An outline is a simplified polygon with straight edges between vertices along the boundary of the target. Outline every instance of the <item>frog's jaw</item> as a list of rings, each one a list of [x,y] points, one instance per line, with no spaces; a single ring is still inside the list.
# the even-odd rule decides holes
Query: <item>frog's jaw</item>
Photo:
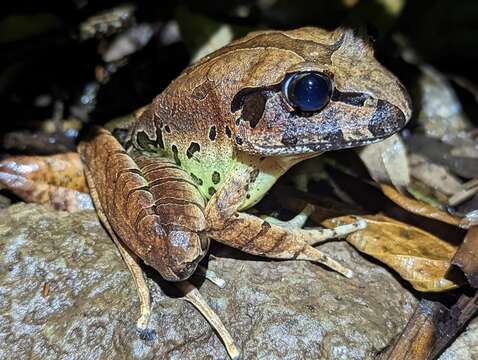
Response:
[[[389,135],[362,140],[343,142],[326,142],[310,143],[293,146],[260,146],[260,144],[254,144],[253,150],[250,152],[258,155],[284,157],[293,157],[301,155],[309,155],[306,158],[317,156],[327,151],[342,149],[359,147],[368,145],[379,142],[395,133],[395,131]]]
[[[244,120],[244,115],[239,113],[236,129],[236,141],[239,149],[255,154],[267,156],[289,156],[314,153],[366,145],[379,141],[399,131],[406,123],[408,119],[404,113],[396,106],[384,100],[376,100],[370,104],[354,104],[355,99],[347,99],[343,96],[336,100],[332,99],[327,107],[317,113],[309,114],[288,112],[280,94],[275,94],[267,100],[261,119],[253,125]]]

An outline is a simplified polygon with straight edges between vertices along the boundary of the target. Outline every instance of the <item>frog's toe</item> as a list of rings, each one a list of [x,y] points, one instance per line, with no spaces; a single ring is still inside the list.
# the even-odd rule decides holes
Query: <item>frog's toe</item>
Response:
[[[358,218],[359,219],[355,222],[345,225],[341,225],[331,229],[323,228],[299,229],[295,230],[296,235],[309,245],[315,245],[328,240],[343,237],[347,235],[366,228],[368,224],[366,220]]]
[[[270,216],[264,217],[263,220],[275,225],[277,225],[287,229],[299,229],[303,227],[307,220],[309,216],[313,213],[315,209],[312,204],[307,204],[305,208],[298,214],[293,218],[287,221],[280,220],[274,217]]]
[[[354,272],[350,269],[344,266],[332,258],[315,248],[311,246],[306,246],[302,251],[295,259],[301,260],[305,260],[314,262],[322,264],[328,268],[333,270],[346,277],[347,278],[351,278],[354,276]]]

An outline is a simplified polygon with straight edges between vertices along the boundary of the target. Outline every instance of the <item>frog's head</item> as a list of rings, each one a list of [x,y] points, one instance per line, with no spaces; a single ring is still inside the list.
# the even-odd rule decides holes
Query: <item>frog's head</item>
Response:
[[[231,44],[225,54],[234,54],[235,59],[230,61],[240,63],[243,68],[236,77],[230,75],[227,81],[232,79],[236,82],[230,95],[233,134],[238,148],[244,151],[271,156],[286,156],[320,152],[369,144],[390,136],[401,129],[411,117],[411,104],[406,90],[396,77],[383,67],[373,56],[373,49],[369,42],[356,35],[352,30],[340,29],[330,32],[315,28],[304,28],[286,32],[270,31],[253,33]]]

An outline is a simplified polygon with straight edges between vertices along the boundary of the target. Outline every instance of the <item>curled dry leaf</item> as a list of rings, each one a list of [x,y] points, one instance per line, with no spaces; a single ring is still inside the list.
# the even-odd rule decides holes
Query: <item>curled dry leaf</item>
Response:
[[[58,210],[63,210],[72,212],[84,209],[89,209],[93,207],[91,201],[83,174],[83,167],[77,153],[67,153],[62,154],[49,156],[17,156],[6,159],[0,162],[0,186],[14,193],[25,201],[47,204]]]
[[[366,146],[360,153],[360,157],[365,164],[370,174],[375,181],[379,183],[391,183],[397,188],[401,189],[407,186],[410,181],[410,177],[406,149],[399,135],[395,134],[381,142]]]
[[[440,221],[449,224],[462,227],[465,227],[465,224],[462,224],[461,219],[444,212],[428,204],[409,198],[402,194],[392,187],[388,185],[382,184],[381,188],[384,194],[392,201],[404,209],[412,213],[422,216]]]
[[[445,277],[457,248],[425,231],[382,215],[367,215],[362,217],[368,221],[368,228],[353,233],[347,236],[347,241],[359,250],[381,261],[399,273],[401,277],[409,282],[417,291],[438,292],[456,288],[459,284]],[[355,222],[356,218],[352,216],[345,216],[328,220],[322,223],[325,227],[334,227],[338,225]]]

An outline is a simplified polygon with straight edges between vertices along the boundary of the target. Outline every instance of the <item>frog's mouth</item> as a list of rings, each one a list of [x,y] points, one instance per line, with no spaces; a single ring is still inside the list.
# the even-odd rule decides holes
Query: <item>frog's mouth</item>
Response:
[[[292,146],[291,147],[285,146],[255,146],[254,152],[266,156],[290,156],[311,153],[322,153],[328,151],[350,148],[360,147],[379,142],[393,134],[391,134],[386,136],[373,138],[364,140],[335,143],[331,142],[327,143],[311,143]]]

